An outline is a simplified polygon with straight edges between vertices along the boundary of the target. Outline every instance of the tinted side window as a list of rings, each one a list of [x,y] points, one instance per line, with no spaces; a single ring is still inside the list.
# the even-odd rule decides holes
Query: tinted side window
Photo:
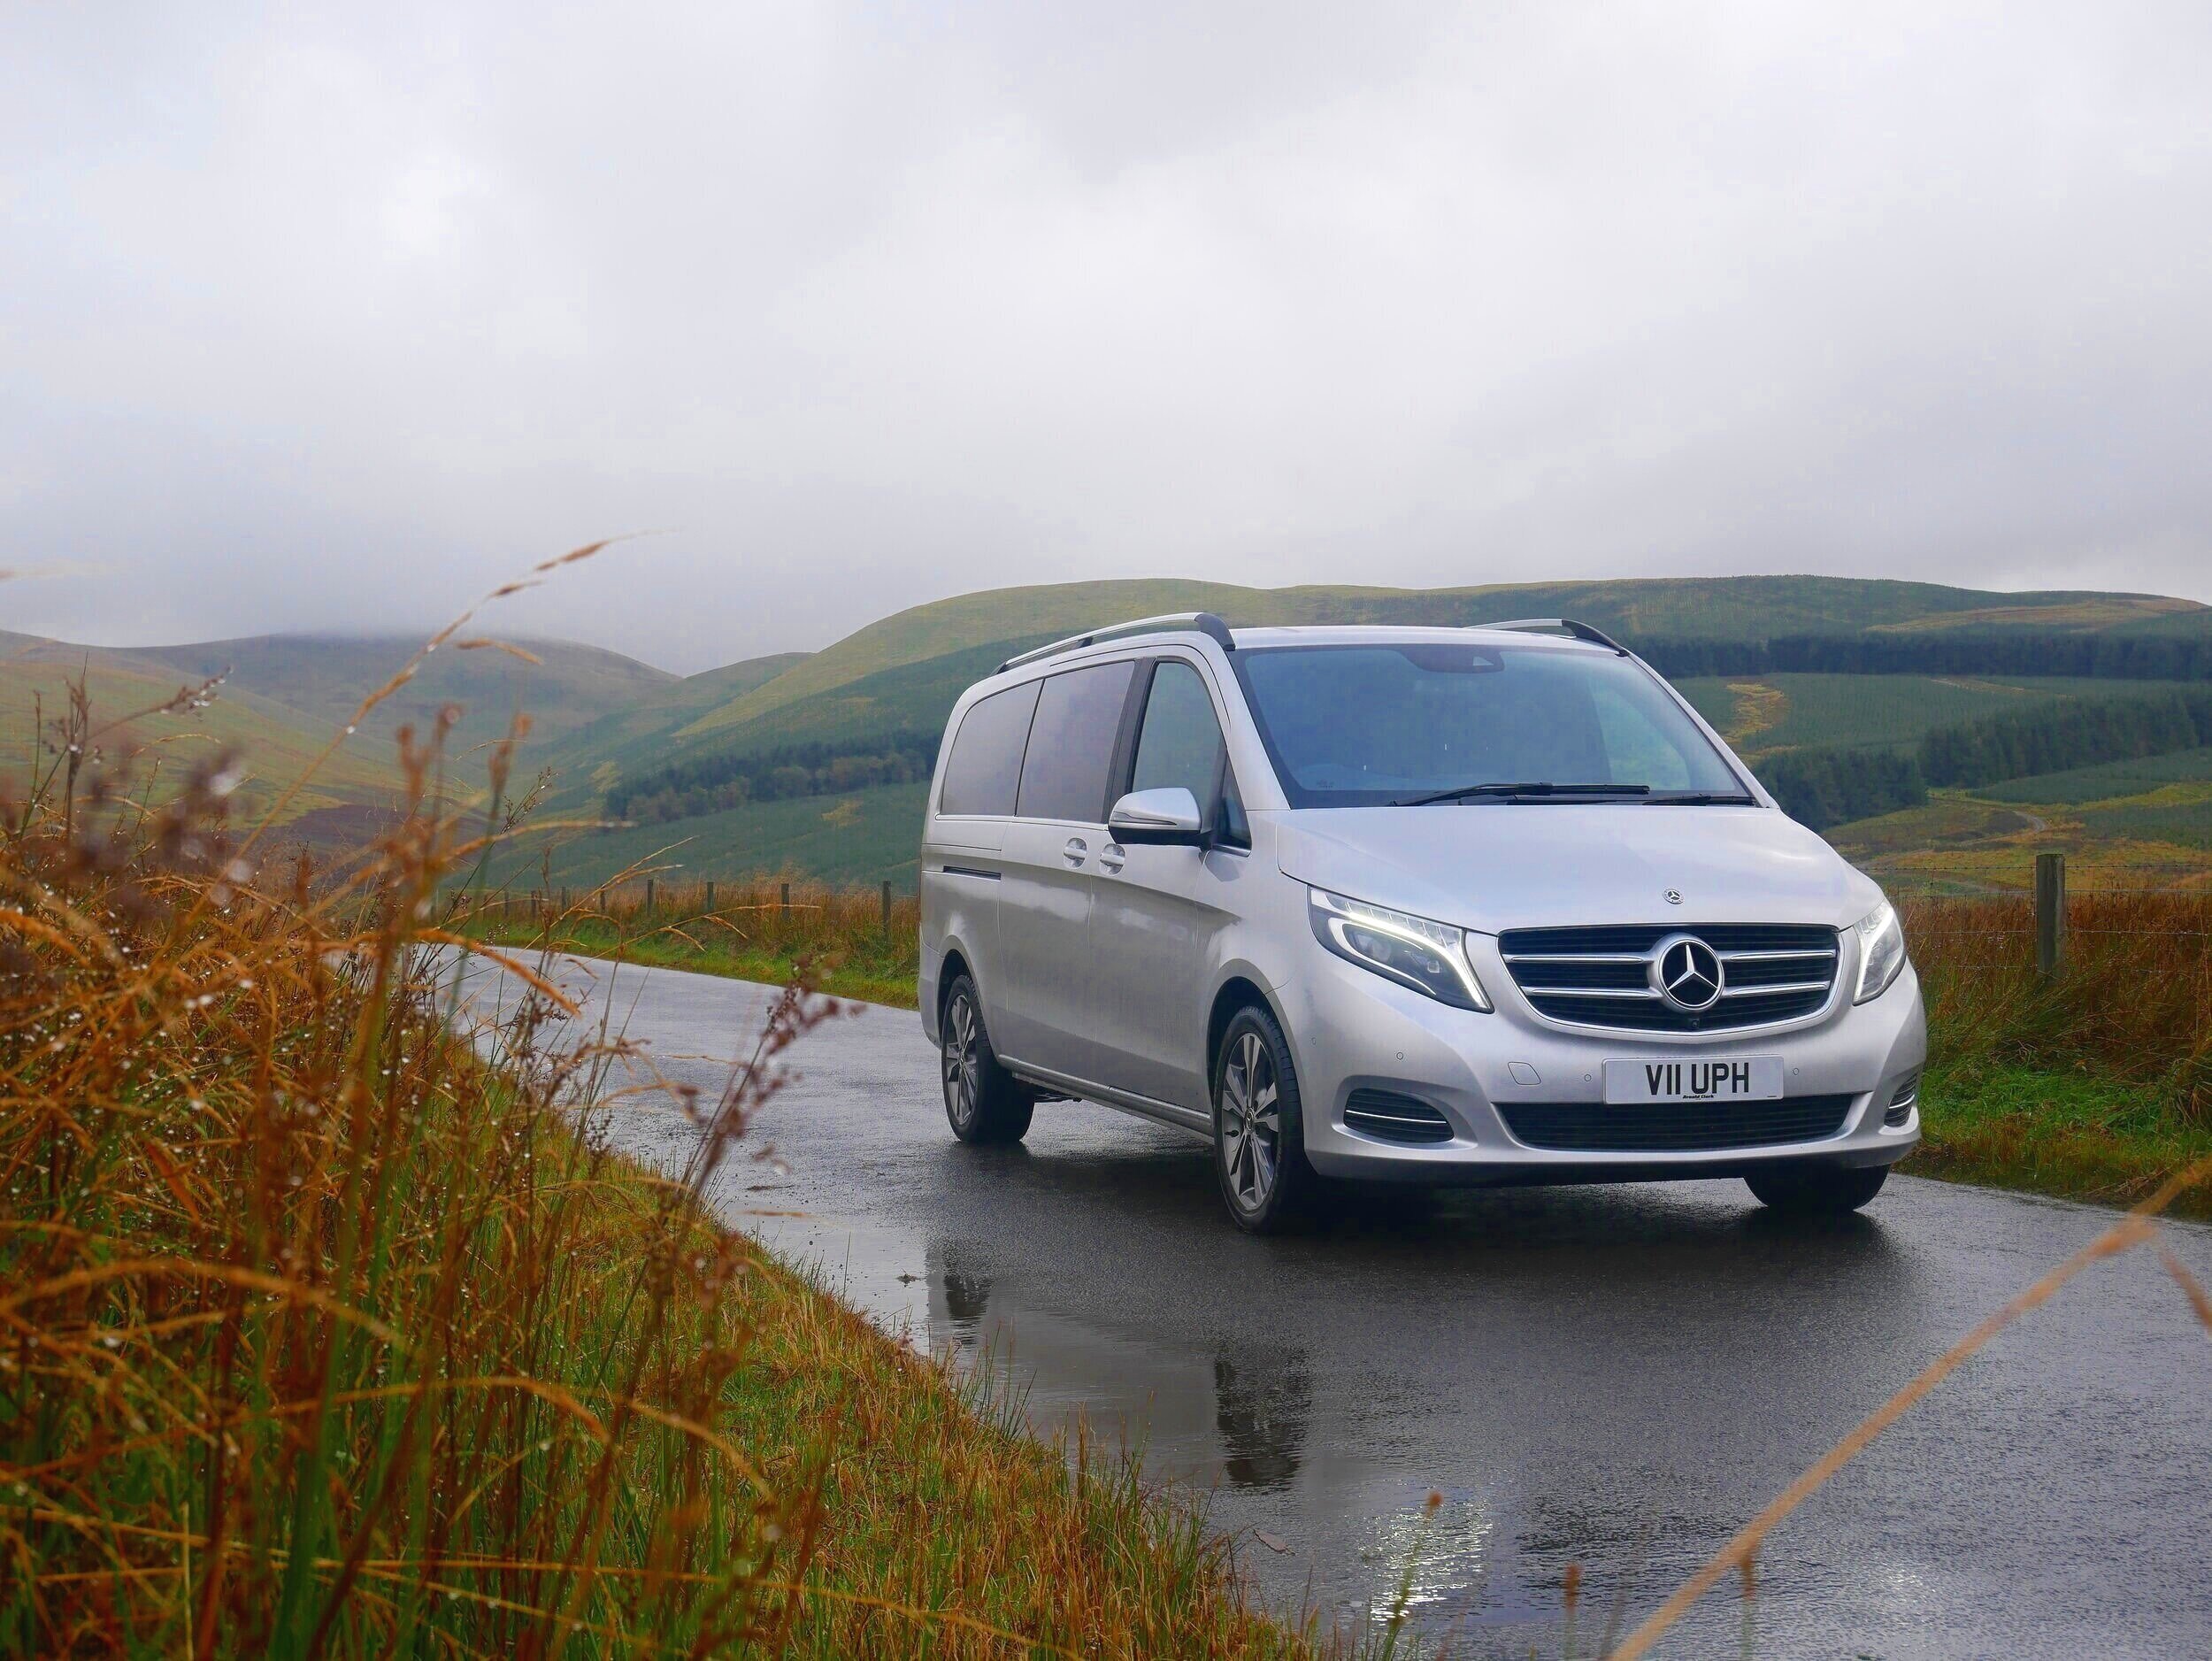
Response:
[[[1010,815],[1014,812],[1025,747],[1039,695],[1038,683],[1033,682],[987,696],[968,709],[952,745],[941,792],[939,811],[947,815]]]
[[[1022,770],[1018,810],[1022,817],[1103,823],[1109,776],[1133,664],[1122,661],[1051,676],[1043,681]]]
[[[1225,744],[1210,696],[1198,672],[1187,663],[1169,659],[1156,665],[1138,741],[1132,790],[1180,787],[1189,789],[1203,812],[1210,804]]]

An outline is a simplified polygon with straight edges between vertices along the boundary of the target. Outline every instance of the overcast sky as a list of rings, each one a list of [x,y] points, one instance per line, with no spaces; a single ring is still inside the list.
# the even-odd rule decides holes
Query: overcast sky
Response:
[[[536,558],[611,532],[655,531],[496,614],[503,628],[579,636],[680,670],[828,640],[903,604],[985,586],[1121,574],[1436,584],[1579,576],[1798,571],[2212,594],[2212,6],[2177,4],[1340,4],[548,5],[6,6],[0,58],[0,565],[42,573],[0,585],[0,627],[112,642],[433,623]]]

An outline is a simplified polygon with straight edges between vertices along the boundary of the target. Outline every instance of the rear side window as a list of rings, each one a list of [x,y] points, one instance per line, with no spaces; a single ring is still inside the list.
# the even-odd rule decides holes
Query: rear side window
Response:
[[[941,815],[1010,816],[1015,810],[1025,742],[1039,696],[1039,683],[1032,682],[981,698],[966,711],[947,759],[939,806]]]
[[[1198,672],[1186,662],[1161,661],[1154,673],[1137,746],[1132,790],[1182,787],[1189,789],[1202,811],[1210,805],[1225,746],[1210,698]]]
[[[1133,664],[1126,661],[1072,671],[1047,678],[1039,696],[1021,774],[1018,811],[1023,817],[1103,823],[1106,811],[1105,796]]]

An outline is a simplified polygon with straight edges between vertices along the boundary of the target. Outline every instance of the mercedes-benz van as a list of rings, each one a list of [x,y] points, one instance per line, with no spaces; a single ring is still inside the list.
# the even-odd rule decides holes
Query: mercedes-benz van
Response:
[[[1767,1205],[1839,1211],[1865,1204],[1920,1134],[1916,1095],[1926,1050],[1922,1002],[1898,917],[1877,885],[1783,811],[1698,712],[1644,662],[1588,626],[1549,619],[1475,627],[1229,627],[1198,613],[1118,625],[1024,654],[964,693],[951,714],[931,788],[921,851],[920,1003],[954,1134],[974,1143],[1021,1138],[1039,1101],[1070,1097],[1114,1106],[1209,1138],[1225,1203],[1241,1227],[1266,1232],[1305,1211],[1333,1178],[1481,1184],[1741,1176]]]

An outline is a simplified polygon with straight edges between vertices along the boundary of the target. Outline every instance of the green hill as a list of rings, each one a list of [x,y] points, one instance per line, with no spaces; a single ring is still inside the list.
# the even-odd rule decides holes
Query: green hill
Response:
[[[105,767],[159,791],[162,780],[228,748],[242,759],[249,774],[237,796],[242,819],[253,819],[275,804],[349,722],[365,697],[386,683],[422,642],[415,636],[271,635],[146,649],[92,647],[19,634],[0,634],[0,775],[19,782],[31,753],[37,711],[50,719],[65,708],[72,681],[85,680]],[[448,746],[454,783],[465,793],[481,781],[482,768],[471,751],[503,734],[517,711],[526,712],[538,744],[588,726],[611,710],[637,704],[683,681],[624,656],[571,642],[518,642],[534,662],[501,650],[449,648],[426,658],[411,679],[373,712],[290,798],[283,817],[315,841],[353,837],[396,800],[402,787],[395,736],[403,724],[426,734],[442,708],[461,712]],[[147,715],[183,689],[227,675],[202,709]],[[731,696],[753,682],[726,672],[703,694],[703,704]]]
[[[2008,594],[1891,581],[1780,576],[1744,578],[1627,580],[1421,589],[1320,586],[1263,589],[1179,580],[1119,580],[984,591],[918,606],[869,625],[721,708],[703,713],[680,734],[693,740],[889,668],[1017,637],[1055,635],[1147,614],[1210,609],[1235,626],[1332,622],[1418,623],[1455,627],[1525,615],[1570,615],[1604,629],[1639,637],[1753,642],[1777,635],[1951,627],[2161,632],[2205,627],[2212,613],[2196,603],[2163,597],[2071,591]]]
[[[1798,638],[1817,642],[1888,642],[1890,657],[1952,642],[1968,661],[1992,641],[2035,660],[2045,642],[2147,637],[2212,642],[2212,609],[2161,596],[2082,593],[2002,594],[1916,583],[1777,576],[1773,578],[1601,581],[1426,590],[1321,587],[1266,590],[1182,581],[1112,581],[1019,588],[958,596],[887,617],[771,675],[757,660],[713,700],[702,676],[660,697],[649,721],[639,706],[570,736],[550,752],[560,776],[552,801],[566,815],[601,811],[636,820],[634,828],[571,839],[555,863],[575,880],[600,880],[650,850],[683,839],[685,867],[734,874],[789,867],[839,875],[895,874],[909,866],[918,798],[909,802],[958,693],[1012,652],[1087,626],[1164,611],[1215,609],[1233,625],[1333,621],[1462,625],[1524,615],[1574,615],[1646,645],[1667,642],[1755,659],[1765,644]],[[2155,681],[2042,674],[1767,673],[1683,677],[1684,691],[1749,754],[1764,757],[1801,749],[1912,746],[1932,727],[2032,703],[2144,692]],[[853,791],[845,781],[856,775],[909,780]]]

